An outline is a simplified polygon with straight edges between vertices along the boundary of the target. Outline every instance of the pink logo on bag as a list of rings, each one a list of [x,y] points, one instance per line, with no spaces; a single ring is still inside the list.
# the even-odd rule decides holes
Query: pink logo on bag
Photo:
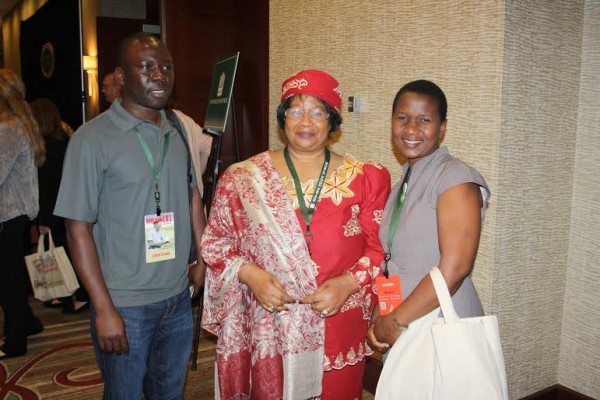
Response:
[[[63,285],[64,281],[55,257],[51,255],[45,255],[37,259],[34,264],[36,271],[34,279],[34,286],[39,287],[48,288],[56,286]]]
[[[41,264],[41,267],[44,272],[49,271],[54,269],[58,269],[58,265],[55,258],[51,256],[42,256],[40,260]]]

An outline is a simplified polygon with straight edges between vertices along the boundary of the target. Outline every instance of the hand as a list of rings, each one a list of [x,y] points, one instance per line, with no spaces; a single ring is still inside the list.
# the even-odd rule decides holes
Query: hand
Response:
[[[310,304],[313,311],[323,318],[332,316],[338,313],[349,296],[358,291],[358,286],[350,274],[345,273],[326,281],[321,285],[310,295],[299,301],[304,304]]]
[[[373,310],[371,318],[369,323],[369,327],[366,336],[369,346],[373,349],[382,353],[384,353],[389,349],[390,345],[384,342],[379,341],[376,336],[374,330],[376,321],[380,318],[379,309],[378,304]]]
[[[275,276],[255,264],[250,264],[243,267],[238,276],[241,282],[247,285],[251,290],[258,301],[264,309],[270,312],[275,312],[286,311],[289,309],[285,305],[296,301],[288,295],[283,286]]]
[[[39,225],[38,228],[39,233],[42,234],[48,234],[50,232],[50,228],[46,226]]]
[[[401,333],[398,329],[393,321],[393,314],[389,314],[384,316],[380,316],[372,327],[375,338],[379,343],[384,343],[388,345],[388,346],[392,346],[399,337]]]
[[[193,286],[194,290],[192,294],[192,298],[196,298],[200,292],[200,288],[204,286],[205,277],[206,273],[206,266],[204,262],[200,259],[195,265],[191,266],[188,272],[188,277],[192,286]]]
[[[129,348],[124,321],[117,311],[113,308],[112,310],[104,313],[97,313],[95,319],[98,344],[102,352],[120,354],[129,352]]]

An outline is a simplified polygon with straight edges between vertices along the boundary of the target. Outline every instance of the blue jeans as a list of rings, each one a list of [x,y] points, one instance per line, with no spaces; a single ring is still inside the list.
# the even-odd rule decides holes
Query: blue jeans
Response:
[[[140,400],[143,392],[146,400],[183,399],[184,387],[187,365],[190,357],[193,329],[191,302],[188,288],[180,294],[162,301],[142,306],[115,307],[125,322],[129,353],[119,355],[102,352],[98,346],[95,323],[96,314],[93,305],[90,309],[91,333],[98,365],[104,380],[104,400]]]

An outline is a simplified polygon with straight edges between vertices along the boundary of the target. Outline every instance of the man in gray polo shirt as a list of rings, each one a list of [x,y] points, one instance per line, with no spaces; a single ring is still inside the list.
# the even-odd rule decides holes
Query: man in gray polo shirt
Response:
[[[185,144],[163,110],[172,91],[174,82],[173,62],[165,45],[151,34],[139,33],[126,38],[119,48],[119,64],[115,71],[115,78],[122,87],[122,99],[113,102],[110,109],[81,127],[72,138],[68,148],[55,214],[67,218],[68,238],[75,268],[91,299],[91,330],[98,364],[105,382],[104,399],[140,399],[143,393],[146,399],[177,399],[183,397],[184,381],[191,348],[192,320],[189,285],[191,280],[195,292],[204,281],[205,266],[201,261],[188,272],[188,262],[193,228],[198,255],[201,234],[205,225],[205,218],[195,177],[188,183],[188,156]],[[156,222],[170,239],[161,246],[151,246],[151,233]],[[192,210],[190,215],[188,184],[192,187]]]

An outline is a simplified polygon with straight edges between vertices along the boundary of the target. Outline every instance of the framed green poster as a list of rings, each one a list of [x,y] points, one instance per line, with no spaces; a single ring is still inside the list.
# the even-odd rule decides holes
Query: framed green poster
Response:
[[[224,134],[228,115],[232,100],[233,89],[238,62],[239,56],[238,52],[232,56],[217,62],[216,64],[209,96],[204,128],[208,132],[212,134],[219,135]]]

